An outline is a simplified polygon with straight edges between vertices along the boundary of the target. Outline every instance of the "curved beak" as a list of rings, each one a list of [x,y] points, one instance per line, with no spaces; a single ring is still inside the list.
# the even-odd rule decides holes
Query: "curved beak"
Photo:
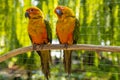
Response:
[[[26,19],[27,17],[30,18],[30,16],[28,12],[26,12],[25,15]]]
[[[62,16],[62,14],[63,14],[61,10],[58,9],[57,8],[55,12],[60,16]]]

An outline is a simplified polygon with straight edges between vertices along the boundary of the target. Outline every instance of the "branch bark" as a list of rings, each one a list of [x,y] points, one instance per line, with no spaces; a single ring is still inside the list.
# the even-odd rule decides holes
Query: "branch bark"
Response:
[[[120,46],[107,46],[95,45],[83,44],[79,44],[75,45],[77,44],[72,45],[68,45],[67,49],[66,49],[64,45],[58,44],[54,44],[50,45],[45,45],[41,48],[39,45],[36,47],[36,51],[41,50],[61,50],[61,49],[66,50],[82,50],[93,51],[97,51],[112,52],[120,52]],[[16,49],[13,50],[1,56],[0,57],[0,62],[2,62],[8,59],[17,55],[22,54],[26,52],[33,51],[33,50],[32,46],[27,46],[29,47],[24,47]]]

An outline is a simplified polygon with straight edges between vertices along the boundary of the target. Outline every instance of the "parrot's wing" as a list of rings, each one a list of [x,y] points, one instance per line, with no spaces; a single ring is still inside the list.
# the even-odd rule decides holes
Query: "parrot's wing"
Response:
[[[44,20],[46,25],[47,32],[48,40],[51,44],[52,42],[52,30],[48,21],[46,20]]]
[[[78,41],[80,36],[80,24],[78,19],[76,19],[75,24],[75,26],[73,34],[74,38],[73,36],[74,40],[73,42],[75,45]]]

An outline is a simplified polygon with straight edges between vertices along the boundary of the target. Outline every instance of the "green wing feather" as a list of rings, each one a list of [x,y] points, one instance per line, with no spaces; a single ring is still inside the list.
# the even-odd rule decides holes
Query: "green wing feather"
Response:
[[[46,20],[44,20],[46,25],[47,32],[48,40],[51,44],[52,42],[52,30],[48,21]]]
[[[74,44],[78,43],[78,42],[80,35],[80,23],[78,19],[76,19],[75,24],[75,28],[73,34],[74,41],[73,42]]]

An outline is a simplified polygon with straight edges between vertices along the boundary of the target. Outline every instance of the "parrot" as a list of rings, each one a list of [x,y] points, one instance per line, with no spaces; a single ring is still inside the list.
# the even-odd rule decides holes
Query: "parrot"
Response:
[[[38,7],[33,6],[29,8],[28,8],[25,13],[25,17],[29,19],[28,24],[28,29],[27,27],[28,33],[28,34],[32,43],[33,47],[33,50],[35,50],[37,45],[40,45],[40,47],[44,46],[45,44],[49,44],[47,45],[51,44],[52,40],[52,31],[49,23],[46,19],[45,21],[43,13]],[[50,74],[50,67],[51,59],[50,50],[44,50],[46,51],[41,50],[43,51],[37,51],[37,52],[40,57],[41,61],[42,71],[44,74],[47,80],[49,80]]]
[[[60,5],[56,7],[54,11],[58,18],[57,22],[56,23],[56,34],[60,43],[60,44],[64,44],[67,49],[67,47],[68,45],[77,44],[79,39],[80,29],[80,25],[79,21],[75,16],[74,12],[69,7],[65,6],[62,6]],[[66,73],[71,74],[71,61],[72,63],[71,59],[72,55],[72,50],[63,50],[63,59],[64,69]]]

